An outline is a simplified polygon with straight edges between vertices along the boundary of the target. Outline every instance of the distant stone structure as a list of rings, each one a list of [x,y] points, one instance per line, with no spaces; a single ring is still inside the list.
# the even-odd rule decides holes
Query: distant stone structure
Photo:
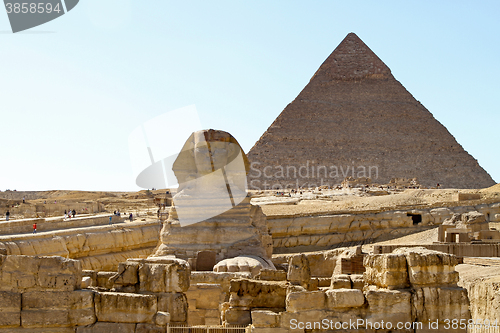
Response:
[[[443,125],[394,78],[390,70],[354,33],[350,33],[325,61],[297,97],[281,113],[248,153],[251,169],[248,179],[250,189],[291,188],[312,188],[323,185],[338,185],[347,177],[357,178],[368,177],[376,184],[387,184],[393,178],[418,178],[421,185],[429,188],[434,187],[439,183],[441,188],[482,188],[491,186],[496,183],[471,155],[467,153]]]

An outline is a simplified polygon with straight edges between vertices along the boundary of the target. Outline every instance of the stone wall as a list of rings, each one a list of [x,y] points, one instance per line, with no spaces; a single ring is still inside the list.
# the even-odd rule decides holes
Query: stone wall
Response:
[[[0,235],[28,234],[33,232],[33,224],[36,223],[38,232],[42,232],[56,230],[74,228],[88,227],[100,225],[105,225],[109,224],[109,217],[112,216],[112,223],[124,222],[124,219],[118,216],[110,214],[105,215],[91,216],[84,216],[66,219],[62,218],[38,218],[14,220],[0,222]]]
[[[132,333],[155,332],[166,332],[167,323],[185,324],[186,320],[186,298],[184,293],[189,287],[189,264],[181,260],[164,258],[153,261],[141,260],[126,261],[112,279],[113,289],[107,290],[80,289],[82,282],[82,269],[79,261],[57,257],[9,256],[1,255],[0,263],[0,332],[42,332],[46,333],[57,332],[87,333],[108,332],[128,332]]]
[[[34,234],[10,236],[0,236],[0,247],[6,255],[32,255],[47,256],[52,255],[81,260],[82,268],[92,270],[116,270],[119,263],[131,258],[150,255],[158,243],[161,226],[160,222],[135,222],[83,228],[78,228]]]
[[[400,249],[391,254],[373,255],[366,255],[364,262],[366,270],[365,275],[332,274],[329,287],[318,287],[311,276],[308,261],[303,255],[297,255],[289,258],[289,267],[286,281],[266,281],[241,278],[231,280],[229,301],[221,306],[223,321],[228,324],[252,324],[252,332],[291,332],[318,331],[326,321],[330,330],[343,328],[334,326],[352,322],[361,323],[353,331],[371,331],[368,322],[378,326],[383,321],[386,326],[390,323],[394,331],[401,332],[414,330],[394,329],[400,323],[422,323],[423,332],[440,331],[435,329],[426,330],[430,320],[442,329],[446,319],[451,318],[470,320],[469,303],[466,290],[457,286],[458,274],[454,268],[458,261],[455,256],[419,248],[415,249]],[[448,330],[452,332],[461,330]]]
[[[273,239],[274,253],[286,253],[325,250],[335,246],[342,246],[389,239],[403,236],[412,233],[425,230],[441,223],[446,219],[451,218],[455,213],[478,212],[485,215],[486,220],[491,223],[500,222],[500,203],[471,206],[463,206],[398,210],[394,211],[369,212],[308,216],[267,216],[267,222]],[[415,224],[412,216],[419,215],[421,221]]]

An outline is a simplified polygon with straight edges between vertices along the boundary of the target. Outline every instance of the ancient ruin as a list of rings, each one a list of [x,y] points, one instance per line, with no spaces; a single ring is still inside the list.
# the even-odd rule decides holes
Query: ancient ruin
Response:
[[[352,164],[352,156],[359,156],[360,163],[378,162],[381,170],[397,159],[377,181],[368,176],[347,175],[340,186],[319,185],[314,187],[277,190],[248,190],[252,167],[234,136],[219,130],[201,130],[188,137],[172,168],[179,183],[179,188],[128,192],[43,191],[37,192],[0,191],[0,257],[0,332],[53,333],[191,333],[428,332],[500,332],[500,184],[483,189],[493,181],[438,122],[391,76],[390,71],[354,34],[349,34],[321,67],[299,97],[289,105],[249,154],[251,160],[269,163],[292,163],[296,166],[314,156],[319,164],[331,160],[326,150],[338,155],[340,163]],[[324,122],[338,132],[322,140],[314,129]],[[308,131],[295,131],[296,137],[283,136],[297,118]],[[348,137],[356,131],[366,147],[356,150]],[[344,108],[357,122],[339,123],[340,110]],[[410,124],[400,133],[398,116],[402,113]],[[310,148],[310,143],[321,144],[322,153]],[[431,172],[423,168],[431,164],[440,165]],[[391,148],[384,144],[391,130]],[[368,131],[365,126],[373,122],[378,124]],[[457,186],[476,189],[452,189]]]

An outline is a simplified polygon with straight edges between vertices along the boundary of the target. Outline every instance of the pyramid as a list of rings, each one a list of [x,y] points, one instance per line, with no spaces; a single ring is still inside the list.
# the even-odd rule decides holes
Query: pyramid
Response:
[[[340,184],[347,177],[359,178],[370,177],[373,183],[386,184],[393,178],[417,178],[420,184],[427,187],[464,188],[484,188],[495,184],[490,175],[462,147],[441,123],[394,78],[391,71],[357,35],[350,32],[320,67],[302,91],[281,113],[247,154],[251,165],[248,181],[249,189],[293,188]]]

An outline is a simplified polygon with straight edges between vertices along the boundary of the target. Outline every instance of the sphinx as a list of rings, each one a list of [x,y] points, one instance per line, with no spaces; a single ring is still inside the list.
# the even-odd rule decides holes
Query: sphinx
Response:
[[[173,256],[193,263],[200,252],[210,252],[215,254],[215,271],[250,271],[254,272],[260,268],[274,269],[271,259],[272,253],[272,239],[268,229],[265,216],[260,207],[250,204],[250,196],[246,190],[246,177],[249,171],[249,162],[240,145],[232,135],[223,131],[210,129],[192,133],[177,156],[172,168],[179,185],[169,212],[169,217],[164,223],[161,231],[159,244],[153,256]]]

